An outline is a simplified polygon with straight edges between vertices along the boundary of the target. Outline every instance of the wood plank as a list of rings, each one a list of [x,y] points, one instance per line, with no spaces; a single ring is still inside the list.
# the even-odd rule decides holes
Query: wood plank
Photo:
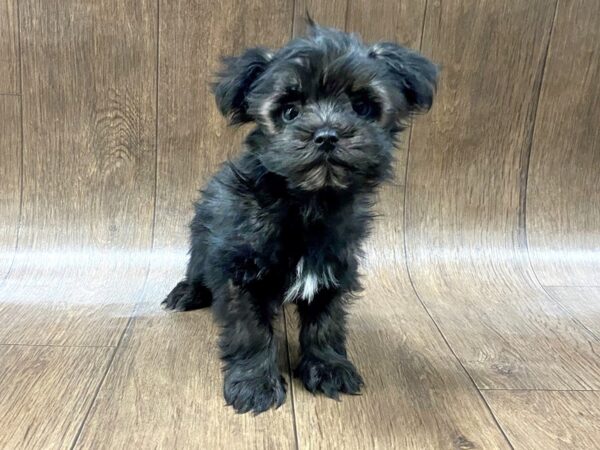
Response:
[[[388,449],[455,448],[474,448],[497,449],[509,447],[475,388],[440,336],[435,326],[416,299],[409,285],[403,283],[400,277],[391,271],[375,271],[367,277],[365,294],[352,306],[349,330],[349,356],[367,383],[360,396],[343,396],[339,402],[309,393],[298,380],[294,381],[295,414],[300,448]],[[291,310],[287,315],[293,366],[298,362],[297,323]]]
[[[29,0],[21,3],[22,57],[23,64],[24,170],[23,249],[89,248],[110,249],[126,248],[146,250],[150,246],[153,208],[156,111],[156,48],[157,42],[156,3],[149,0],[107,0],[83,3],[76,0],[53,0],[41,2]]]
[[[124,339],[75,448],[138,448],[265,449],[293,449],[295,445],[291,400],[288,391],[288,400],[283,406],[255,417],[250,414],[237,415],[232,408],[225,406],[222,391],[222,375],[217,347],[218,329],[211,316],[210,309],[183,313],[168,313],[159,309],[156,293],[166,293],[170,286],[164,281],[173,278],[176,271],[162,263],[157,265],[150,278],[157,281],[148,290],[147,300]],[[290,384],[284,345],[280,345],[282,372]]]
[[[578,320],[600,339],[600,287],[547,287],[546,289],[552,297],[570,312],[570,314]]]
[[[349,32],[358,32],[366,41],[373,42],[380,40],[396,42],[413,49],[419,49],[426,4],[426,0],[406,0],[371,2],[367,0],[349,0],[347,19],[348,19],[347,28]]]
[[[600,220],[600,130],[600,87],[597,81],[600,76],[600,3],[594,0],[580,0],[569,2],[560,2],[549,52],[536,121],[529,175],[527,203],[527,233],[533,267],[541,283],[547,285],[600,286],[600,231],[598,227]]]
[[[0,0],[0,94],[16,94],[20,93],[19,80],[19,74],[18,23],[17,0]]]
[[[536,101],[536,86],[539,82],[554,13],[545,1],[512,1],[428,2],[423,49],[443,66],[437,102],[431,113],[414,124],[408,167],[406,233],[410,269],[416,289],[450,344],[480,388],[594,389],[600,386],[600,367],[597,359],[598,341],[563,311],[536,283],[529,267],[521,237],[523,174]]]
[[[20,98],[15,96],[0,96],[0,161],[3,161],[0,165],[0,284],[8,272],[12,263],[16,247],[19,219],[20,201],[21,167]]]
[[[527,391],[484,391],[484,395],[509,438],[515,449],[532,449],[536,448],[548,450],[576,449],[587,450],[597,448],[600,441],[600,392],[585,392],[547,391],[543,392]]]
[[[337,28],[343,30],[346,28],[346,19],[349,0],[334,0],[326,2],[314,0],[295,0],[294,5],[293,35],[298,36],[304,34],[306,27],[306,12],[314,20],[321,25]]]
[[[0,343],[114,345],[121,334],[133,305],[143,286],[152,234],[155,174],[157,8],[155,1],[111,0],[84,3],[74,0],[52,0],[43,2],[25,1],[20,3],[20,28],[22,32],[23,92],[23,206],[19,246],[10,279],[0,288],[0,323]]]
[[[83,420],[107,365],[112,349],[104,349],[56,347],[0,346],[0,416],[3,420],[0,435],[0,448],[13,450],[38,448],[51,449],[66,449],[71,447],[80,424]]]
[[[247,127],[228,129],[225,119],[218,113],[209,85],[219,67],[221,56],[240,54],[245,48],[259,46],[276,47],[285,43],[290,36],[293,1],[278,2],[274,0],[246,2],[232,0],[216,3],[204,1],[178,0],[161,2],[160,13],[159,139],[155,244],[155,248],[177,248],[186,253],[188,240],[188,224],[193,214],[192,202],[197,199],[198,191],[224,160],[240,151],[242,138],[249,132]]]

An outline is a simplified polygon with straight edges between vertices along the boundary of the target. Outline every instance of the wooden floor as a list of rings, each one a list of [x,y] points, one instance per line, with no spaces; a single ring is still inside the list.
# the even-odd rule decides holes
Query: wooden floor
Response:
[[[0,0],[0,449],[104,448],[109,449],[600,449],[600,3],[596,0],[387,0],[381,1],[237,0]],[[442,79],[432,113],[417,120],[397,152],[397,180],[382,191],[376,230],[366,247],[365,293],[355,305],[350,321],[349,352],[367,382],[363,394],[338,402],[309,394],[290,374],[298,355],[296,314],[287,308],[279,323],[281,365],[289,384],[287,403],[260,416],[236,415],[223,403],[216,328],[209,310],[167,315],[157,305],[184,271],[190,207],[198,189],[220,162],[236,152],[245,130],[227,130],[210,97],[208,84],[221,56],[251,45],[279,46],[303,28],[302,16],[307,9],[320,22],[359,32],[367,40],[397,40],[420,50],[442,65]]]

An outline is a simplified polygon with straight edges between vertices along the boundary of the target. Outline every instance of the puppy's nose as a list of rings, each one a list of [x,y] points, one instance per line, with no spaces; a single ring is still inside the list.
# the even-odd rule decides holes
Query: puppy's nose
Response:
[[[316,145],[321,149],[326,151],[334,149],[336,145],[339,140],[337,132],[331,128],[322,128],[315,132],[313,140]]]

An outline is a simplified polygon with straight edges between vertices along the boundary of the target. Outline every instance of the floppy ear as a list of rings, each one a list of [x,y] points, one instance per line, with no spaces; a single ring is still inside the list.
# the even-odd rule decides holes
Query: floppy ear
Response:
[[[254,83],[266,69],[272,58],[272,54],[268,50],[261,48],[253,48],[245,51],[241,56],[235,57],[228,57],[223,59],[223,67],[217,75],[217,79],[212,85],[212,89],[215,96],[217,105],[219,109],[224,116],[229,118],[231,124],[243,123],[252,121],[253,119],[248,113],[247,97],[251,90]]]
[[[426,58],[418,53],[393,43],[382,42],[374,45],[369,52],[369,57],[380,60],[384,62],[398,87],[408,102],[410,112],[425,112],[431,108],[436,88],[439,70],[437,66]]]

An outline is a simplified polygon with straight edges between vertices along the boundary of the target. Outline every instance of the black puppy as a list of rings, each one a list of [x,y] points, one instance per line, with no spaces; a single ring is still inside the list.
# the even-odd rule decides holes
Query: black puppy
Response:
[[[418,54],[393,43],[378,43],[368,47],[355,35],[310,24],[307,37],[294,40],[277,52],[255,47],[237,58],[227,58],[214,88],[218,109],[234,123],[255,122],[256,126],[246,139],[244,150],[237,160],[225,164],[204,190],[191,225],[191,253],[185,279],[177,285],[162,304],[166,309],[187,310],[214,305],[215,314],[222,327],[220,345],[224,368],[224,397],[239,412],[262,412],[285,401],[285,383],[278,369],[272,321],[284,302],[296,302],[301,322],[301,360],[295,372],[309,390],[335,398],[341,393],[356,394],[364,383],[346,354],[346,308],[348,299],[360,289],[357,271],[361,243],[367,235],[372,218],[371,208],[378,185],[391,176],[395,139],[413,113],[430,109],[438,76],[436,66]]]

